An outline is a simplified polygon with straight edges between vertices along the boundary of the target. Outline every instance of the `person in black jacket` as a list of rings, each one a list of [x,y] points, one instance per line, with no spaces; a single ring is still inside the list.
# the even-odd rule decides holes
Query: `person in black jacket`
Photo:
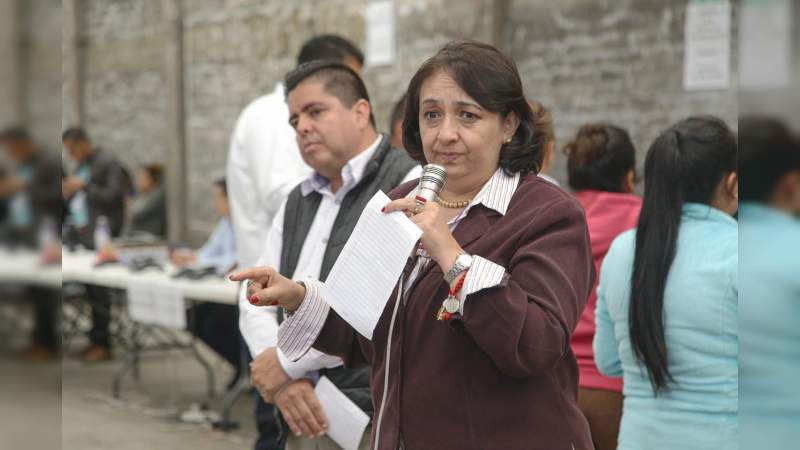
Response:
[[[62,192],[69,205],[69,214],[68,219],[76,230],[81,244],[86,248],[101,251],[94,241],[94,229],[100,223],[107,222],[111,238],[119,237],[123,225],[125,205],[125,196],[130,187],[130,179],[123,167],[114,156],[94,146],[83,128],[68,128],[62,135],[62,142],[69,155],[77,164],[75,171],[67,176],[62,183]],[[84,362],[92,362],[111,359],[109,325],[110,316],[109,312],[110,304],[109,289],[90,285],[85,287],[92,310],[93,326],[89,336],[91,344],[83,353]]]
[[[61,161],[57,154],[39,149],[33,142],[25,128],[13,126],[0,131],[0,142],[8,153],[15,165],[14,170],[0,181],[0,196],[9,206],[7,220],[9,242],[26,247],[33,248],[42,243],[36,241],[40,231],[47,226],[51,238],[57,239],[60,228],[60,221],[63,207],[58,182],[61,172]],[[30,286],[26,292],[34,304],[35,321],[31,347],[24,353],[29,359],[46,360],[54,358],[59,348],[57,325],[57,318],[59,295],[52,289]]]

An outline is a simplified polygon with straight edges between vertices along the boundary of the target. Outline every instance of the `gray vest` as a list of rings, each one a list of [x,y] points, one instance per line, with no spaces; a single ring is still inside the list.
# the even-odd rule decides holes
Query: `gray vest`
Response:
[[[356,186],[347,193],[343,200],[329,237],[321,267],[320,280],[324,282],[356,224],[365,206],[378,190],[382,190],[387,194],[399,185],[411,169],[418,163],[410,158],[405,152],[391,148],[389,139],[383,135],[381,142],[365,168],[363,177]],[[315,191],[304,197],[298,185],[289,195],[284,216],[284,229],[280,271],[284,276],[292,277],[298,264],[300,253],[320,204],[322,196]],[[369,367],[350,369],[340,367],[321,371],[321,374],[327,376],[334,384],[363,410],[372,416],[373,408],[369,387]]]

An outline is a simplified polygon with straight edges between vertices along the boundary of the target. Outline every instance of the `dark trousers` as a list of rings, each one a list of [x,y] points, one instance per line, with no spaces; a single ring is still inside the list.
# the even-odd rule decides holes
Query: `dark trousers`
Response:
[[[54,290],[40,287],[29,287],[28,293],[34,305],[34,317],[35,321],[33,333],[33,343],[38,346],[44,347],[49,350],[56,351],[60,348],[60,342],[58,328],[58,317],[60,308],[58,292]]]
[[[108,288],[86,284],[85,288],[88,302],[91,310],[92,326],[89,335],[90,342],[94,345],[109,349],[111,348],[110,335],[111,307],[111,293]]]
[[[281,428],[277,416],[277,408],[271,404],[266,403],[257,392],[256,395],[256,405],[255,412],[257,429],[259,434],[254,447],[255,450],[283,450],[285,446],[285,439],[281,439]]]
[[[189,328],[192,333],[232,365],[237,371],[240,366],[240,341],[238,325],[238,305],[233,305],[210,303],[202,303],[192,306],[189,315]]]

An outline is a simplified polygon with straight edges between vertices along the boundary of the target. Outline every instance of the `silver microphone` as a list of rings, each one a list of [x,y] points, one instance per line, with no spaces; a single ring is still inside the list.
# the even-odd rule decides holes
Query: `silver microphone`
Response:
[[[425,203],[429,202],[436,201],[439,193],[442,189],[447,179],[447,172],[445,168],[441,166],[432,164],[428,164],[423,167],[423,171],[415,195],[415,200],[418,207],[422,207]]]

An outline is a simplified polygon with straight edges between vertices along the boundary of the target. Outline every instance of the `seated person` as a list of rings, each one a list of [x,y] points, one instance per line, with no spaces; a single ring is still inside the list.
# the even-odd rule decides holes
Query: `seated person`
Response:
[[[136,189],[137,193],[130,205],[130,224],[126,235],[132,235],[144,233],[157,237],[164,237],[167,233],[166,195],[163,186],[163,167],[158,164],[149,164],[141,167],[136,176]]]
[[[210,237],[200,249],[196,251],[181,249],[173,251],[171,258],[172,263],[180,267],[194,267],[198,268],[215,267],[217,275],[224,275],[235,267],[237,259],[234,231],[230,218],[230,208],[227,196],[227,191],[225,178],[215,181],[214,198],[214,205],[217,212],[221,217]]]

